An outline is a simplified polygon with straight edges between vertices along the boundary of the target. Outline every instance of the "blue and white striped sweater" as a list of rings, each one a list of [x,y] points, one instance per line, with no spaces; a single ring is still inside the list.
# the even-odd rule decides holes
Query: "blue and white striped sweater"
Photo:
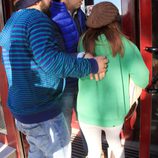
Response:
[[[60,96],[62,92],[63,86],[63,79],[68,76],[73,77],[80,77],[85,76],[92,71],[96,71],[96,63],[93,59],[89,62],[88,60],[77,59],[68,55],[69,54],[64,53],[64,47],[62,39],[55,25],[46,15],[39,11],[34,9],[25,9],[14,13],[5,26],[1,35],[0,40],[0,44],[3,48],[3,58],[9,84],[9,88],[8,105],[11,111],[15,117],[20,121],[26,123],[30,123],[44,121],[53,117],[60,113],[61,109],[61,105],[59,103]],[[93,63],[95,66],[93,69]]]

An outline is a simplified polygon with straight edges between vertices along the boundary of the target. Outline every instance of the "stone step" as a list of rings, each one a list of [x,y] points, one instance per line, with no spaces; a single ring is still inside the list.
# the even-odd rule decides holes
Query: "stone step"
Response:
[[[13,148],[5,144],[1,143],[0,144],[0,158],[16,158],[16,149]]]

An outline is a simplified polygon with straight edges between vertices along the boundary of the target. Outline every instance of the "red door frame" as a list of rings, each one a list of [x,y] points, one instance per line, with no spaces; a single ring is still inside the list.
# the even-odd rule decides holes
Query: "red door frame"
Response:
[[[2,51],[0,47],[0,92],[1,102],[4,114],[4,118],[6,127],[7,134],[4,134],[0,133],[0,142],[1,142],[10,146],[16,149],[17,154],[17,158],[20,158],[22,154],[21,147],[20,137],[19,133],[16,129],[15,125],[14,120],[11,113],[10,112],[7,106],[8,87],[8,85],[5,70],[3,64],[1,63],[2,59],[1,61],[2,55]],[[4,23],[10,17],[12,10],[12,5],[11,1],[7,0],[2,0],[3,15]]]
[[[144,60],[149,70],[150,74],[150,82],[149,86],[151,84],[152,74],[152,55],[148,53],[145,51],[145,47],[152,47],[152,1],[150,0],[140,0],[139,2],[139,6],[140,14],[139,12],[140,24],[140,50],[142,54]],[[145,91],[143,91],[143,93],[141,97],[141,102],[140,121],[140,150],[139,157],[142,158],[149,158],[150,156],[150,146],[151,128],[151,122],[152,104],[152,100],[151,95],[150,95]]]
[[[139,4],[137,1],[131,0],[122,0],[122,24],[123,32],[134,42],[140,42],[136,44],[140,47],[140,51],[147,66],[149,70],[150,74],[150,82],[151,84],[152,72],[152,55],[148,53],[145,51],[145,47],[151,47],[152,45],[152,15],[151,4],[151,0],[139,0]],[[150,95],[144,90],[141,96],[140,115],[140,133],[139,144],[140,142],[139,151],[139,157],[142,158],[149,158],[150,156],[150,145],[151,125],[151,113],[152,107],[151,109],[152,104],[151,99],[151,95]],[[137,15],[138,17],[139,15],[139,23],[135,24]],[[136,5],[140,6],[136,13]],[[137,40],[135,39],[140,38]],[[135,14],[139,13],[138,14],[138,15]],[[136,33],[137,30],[137,35]]]
[[[6,76],[3,65],[2,64],[1,62],[0,64],[0,90],[1,100],[2,98],[1,103],[3,108],[5,124],[6,124],[7,134],[0,134],[0,142],[1,142],[10,146],[16,149],[17,153],[17,158],[20,158],[20,145],[19,147],[20,143],[19,134],[15,127],[14,120],[11,113],[10,112],[7,106],[7,92],[8,86]],[[0,54],[1,56],[1,52],[0,50]]]

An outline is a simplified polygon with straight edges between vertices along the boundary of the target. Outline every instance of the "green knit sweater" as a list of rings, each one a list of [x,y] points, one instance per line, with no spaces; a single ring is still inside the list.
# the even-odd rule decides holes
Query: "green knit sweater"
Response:
[[[79,80],[79,90],[77,102],[77,112],[79,121],[85,123],[105,127],[110,127],[119,125],[123,123],[125,115],[128,113],[130,107],[129,102],[129,76],[132,78],[135,84],[143,88],[147,86],[149,79],[149,72],[147,68],[137,47],[131,42],[124,37],[123,36],[122,40],[124,47],[124,54],[123,58],[118,55],[115,57],[112,56],[111,48],[105,36],[101,34],[95,44],[95,52],[97,56],[102,55],[107,57],[109,61],[108,65],[108,69],[105,76],[103,80],[98,81],[92,80],[88,76]],[[79,46],[79,51],[84,51],[82,44],[82,41],[80,41]]]

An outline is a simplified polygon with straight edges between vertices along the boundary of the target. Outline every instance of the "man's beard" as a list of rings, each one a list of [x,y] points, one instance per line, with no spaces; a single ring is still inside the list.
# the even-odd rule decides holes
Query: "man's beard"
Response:
[[[47,5],[45,2],[41,1],[40,7],[42,12],[43,12],[48,15],[51,13],[49,13],[50,11],[49,12],[50,5]]]
[[[44,13],[50,18],[51,18],[51,13],[49,9],[42,11]]]

